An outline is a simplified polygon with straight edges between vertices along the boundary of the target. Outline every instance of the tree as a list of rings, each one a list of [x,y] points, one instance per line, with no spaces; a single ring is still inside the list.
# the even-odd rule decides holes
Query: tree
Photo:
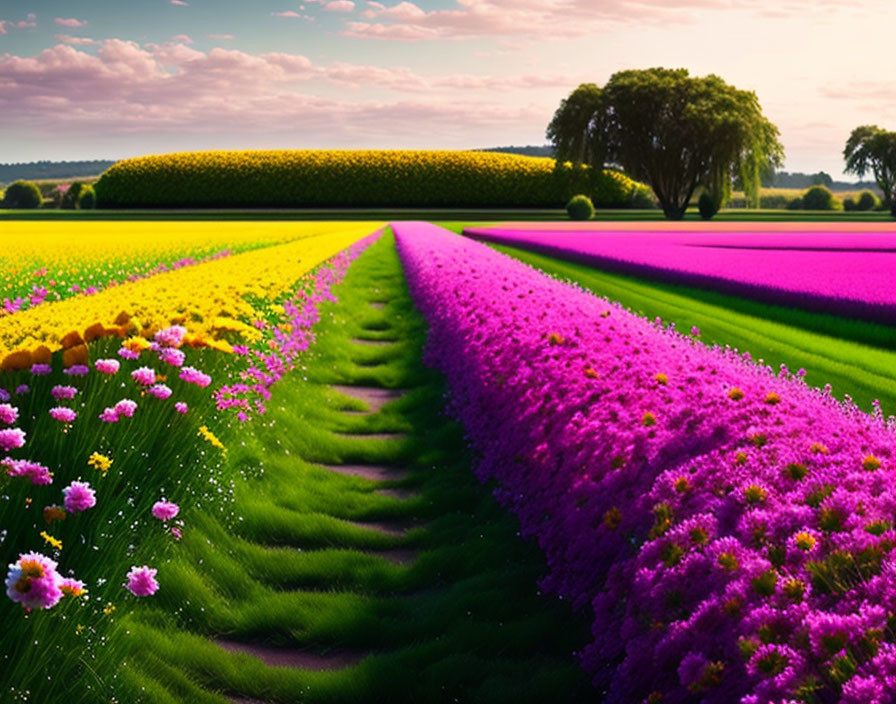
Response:
[[[855,128],[847,141],[843,154],[846,164],[845,172],[855,174],[861,178],[870,170],[882,192],[884,203],[890,207],[892,215],[896,218],[896,132],[887,131],[877,126],[866,125]]]
[[[748,193],[757,193],[763,172],[782,164],[783,150],[778,140],[778,129],[763,116],[755,93],[734,89],[715,75],[693,79],[686,69],[653,69],[616,72],[602,89],[592,84],[582,84],[560,106],[547,130],[558,159],[590,164],[594,169],[602,169],[607,163],[619,166],[631,176],[650,185],[668,218],[681,219],[696,188],[702,185],[713,201],[723,203],[735,176],[741,175]]]
[[[40,207],[43,199],[39,188],[32,182],[20,180],[9,185],[6,189],[2,205],[6,208],[15,209],[31,209]]]
[[[812,185],[817,185],[824,186],[828,188],[831,188],[833,184],[833,180],[831,176],[823,171],[819,172],[810,176]]]

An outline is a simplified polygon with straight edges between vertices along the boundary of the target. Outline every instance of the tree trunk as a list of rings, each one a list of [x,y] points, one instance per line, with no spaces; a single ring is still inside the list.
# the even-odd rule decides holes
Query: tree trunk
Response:
[[[683,205],[678,205],[670,203],[666,204],[663,209],[666,219],[673,220],[679,221],[683,219],[688,206],[687,200]]]

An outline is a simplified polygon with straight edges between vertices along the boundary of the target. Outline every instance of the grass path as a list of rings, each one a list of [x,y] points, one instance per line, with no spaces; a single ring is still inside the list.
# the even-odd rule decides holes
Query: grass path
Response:
[[[538,548],[519,539],[516,526],[473,476],[461,429],[442,415],[444,387],[440,378],[420,363],[425,330],[409,299],[391,236],[386,236],[358,259],[337,291],[340,303],[326,305],[305,370],[280,382],[265,420],[247,426],[243,444],[227,449],[232,465],[241,472],[233,488],[233,517],[188,513],[185,537],[166,566],[156,599],[122,620],[132,650],[121,676],[144,693],[141,701],[209,704],[274,702],[583,702],[595,696],[571,654],[588,640],[587,619],[572,615],[564,604],[539,595],[536,584],[546,570]]]
[[[806,382],[814,386],[831,384],[838,399],[848,395],[867,412],[874,398],[880,400],[884,414],[896,414],[896,330],[890,327],[765,304],[711,291],[652,281],[637,277],[607,272],[581,264],[561,260],[513,247],[489,245],[557,278],[572,281],[651,320],[658,316],[685,332],[697,325],[704,343],[738,348],[776,368],[784,362],[790,370],[807,369]]]

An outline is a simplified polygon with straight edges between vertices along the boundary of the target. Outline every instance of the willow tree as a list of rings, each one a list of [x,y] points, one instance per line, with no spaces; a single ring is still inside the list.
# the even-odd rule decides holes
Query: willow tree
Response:
[[[870,170],[883,194],[884,203],[890,207],[892,216],[896,218],[896,132],[890,132],[876,126],[865,125],[854,129],[847,142],[844,151],[844,158],[846,162],[846,172],[854,173],[861,178]]]
[[[557,158],[582,163],[601,169],[608,164],[620,167],[631,176],[650,185],[668,218],[681,220],[696,189],[701,186],[721,205],[736,174],[743,176],[748,189],[758,194],[760,176],[765,169],[782,164],[783,149],[778,140],[778,129],[764,117],[755,94],[732,87],[716,76],[693,78],[686,69],[655,69],[618,71],[602,89],[588,84],[580,86],[562,103],[548,129],[548,137],[553,141]]]

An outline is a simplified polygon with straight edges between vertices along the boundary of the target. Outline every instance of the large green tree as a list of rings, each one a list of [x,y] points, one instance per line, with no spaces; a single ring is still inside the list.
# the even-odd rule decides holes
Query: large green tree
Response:
[[[845,171],[862,177],[870,170],[873,174],[875,179],[883,194],[884,202],[890,207],[892,216],[896,218],[896,132],[888,131],[873,125],[866,125],[855,128],[847,141],[843,154],[846,164]]]
[[[732,87],[716,76],[691,77],[686,69],[655,69],[622,71],[614,74],[602,89],[590,83],[581,85],[561,104],[547,130],[558,160],[589,164],[597,170],[612,164],[650,185],[668,218],[681,219],[697,187],[701,186],[719,206],[727,196],[734,176],[742,177],[748,196],[758,192],[762,172],[782,163],[783,149],[779,141],[777,128],[764,117],[755,94]]]

